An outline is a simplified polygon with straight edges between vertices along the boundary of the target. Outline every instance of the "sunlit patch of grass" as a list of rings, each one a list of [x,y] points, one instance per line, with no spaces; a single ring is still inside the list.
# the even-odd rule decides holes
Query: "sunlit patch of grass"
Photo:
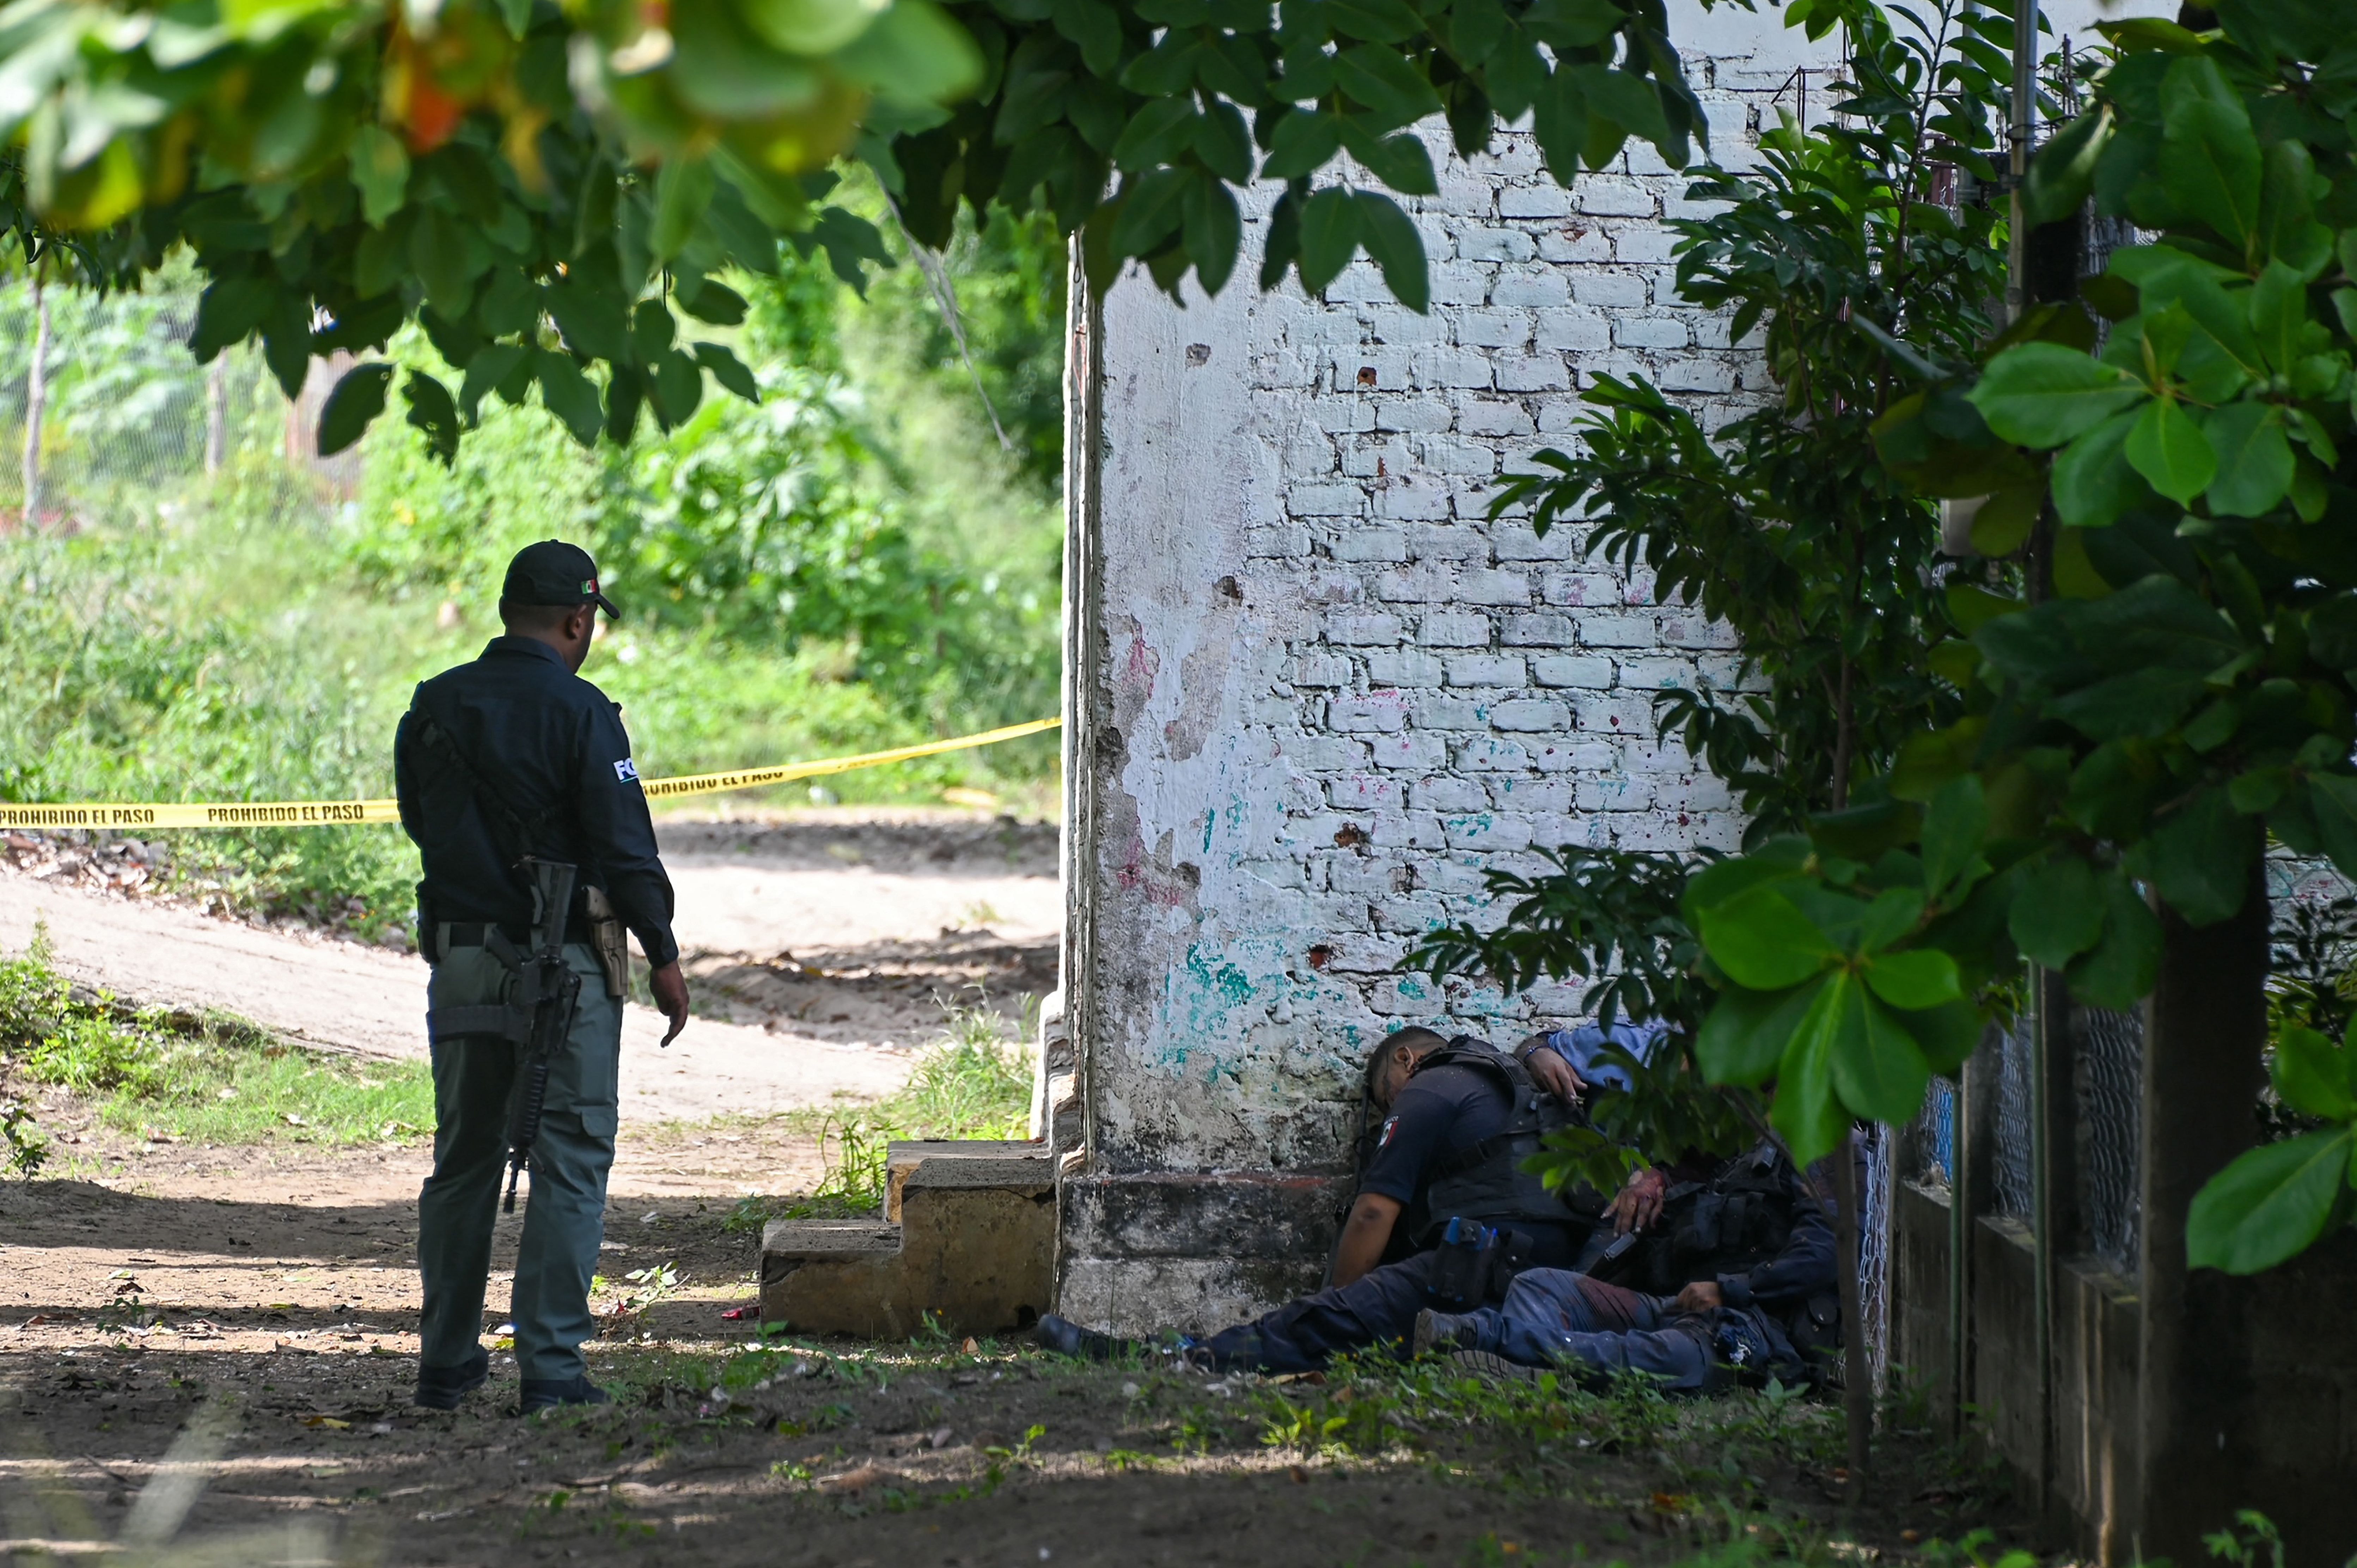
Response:
[[[33,946],[21,955],[0,960],[0,1060],[20,1079],[60,1088],[94,1103],[102,1122],[125,1132],[211,1144],[251,1144],[281,1139],[337,1144],[414,1138],[430,1130],[435,1115],[430,1071],[424,1063],[359,1061],[301,1050],[232,1015],[132,1007],[73,984],[52,967],[46,932],[37,929]]]

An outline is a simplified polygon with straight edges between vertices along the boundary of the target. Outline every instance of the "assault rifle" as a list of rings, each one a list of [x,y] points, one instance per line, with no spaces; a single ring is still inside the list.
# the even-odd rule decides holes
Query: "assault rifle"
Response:
[[[566,923],[577,876],[576,865],[526,855],[516,864],[533,877],[535,907],[533,951],[522,953],[497,925],[485,928],[484,948],[510,972],[511,979],[501,1004],[443,1008],[428,1014],[429,1035],[436,1038],[462,1035],[497,1036],[514,1043],[523,1052],[511,1121],[508,1185],[503,1208],[512,1213],[520,1176],[529,1164],[537,1138],[553,1059],[565,1047],[577,1008],[582,978],[565,962],[563,951]]]

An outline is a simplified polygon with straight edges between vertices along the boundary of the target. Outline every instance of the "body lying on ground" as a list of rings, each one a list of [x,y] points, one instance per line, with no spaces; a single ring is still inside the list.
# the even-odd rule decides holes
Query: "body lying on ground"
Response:
[[[1416,1196],[1396,1205],[1392,1230],[1410,1250],[1374,1268],[1350,1270],[1368,1251],[1351,1242],[1370,1196],[1389,1203],[1397,1183],[1377,1179],[1387,1146],[1402,1146],[1391,1119],[1371,1155],[1327,1288],[1203,1339],[1169,1337],[1189,1360],[1211,1369],[1291,1372],[1318,1369],[1338,1353],[1375,1348],[1460,1349],[1492,1355],[1523,1366],[1560,1366],[1587,1375],[1634,1369],[1658,1375],[1674,1391],[1697,1391],[1736,1376],[1797,1381],[1838,1342],[1830,1167],[1824,1162],[1805,1179],[1770,1140],[1736,1157],[1674,1170],[1641,1168],[1616,1197],[1576,1259],[1544,1254],[1527,1240],[1502,1240],[1514,1217],[1475,1218],[1451,1207],[1453,1162],[1426,1162]],[[1110,1354],[1125,1343],[1052,1316],[1040,1323],[1040,1341],[1070,1354]],[[1567,1076],[1569,1061],[1547,1036],[1523,1045],[1521,1080]],[[1491,1067],[1454,1042],[1447,1054],[1427,1051],[1394,1094],[1405,1109],[1426,1062],[1486,1075]],[[1610,1242],[1633,1234],[1635,1244],[1615,1249]]]

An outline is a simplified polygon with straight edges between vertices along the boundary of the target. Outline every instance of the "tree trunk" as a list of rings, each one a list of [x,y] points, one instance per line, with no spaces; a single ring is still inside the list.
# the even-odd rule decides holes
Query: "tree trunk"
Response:
[[[215,357],[210,368],[207,384],[206,431],[204,455],[204,471],[209,476],[218,474],[225,459],[227,400],[226,351]]]
[[[27,529],[38,527],[40,515],[41,449],[47,399],[46,359],[49,344],[49,308],[42,281],[36,274],[28,280],[34,306],[35,329],[27,377],[22,467],[23,523]]]
[[[2144,1554],[2190,1563],[2202,1561],[2201,1533],[2222,1528],[2251,1499],[2237,1479],[2254,1412],[2246,1281],[2186,1264],[2185,1225],[2192,1198],[2209,1178],[2254,1144],[2266,1026],[2265,983],[2268,961],[2269,912],[2263,865],[2255,862],[2243,910],[2222,924],[2196,930],[2164,908],[2163,949],[2157,987],[2147,1004],[2141,1134],[2140,1519],[2131,1527]]]
[[[1866,1340],[1859,1262],[1862,1216],[1861,1195],[1857,1176],[1854,1131],[1834,1155],[1836,1203],[1837,1275],[1840,1308],[1844,1323],[1844,1382],[1847,1447],[1847,1475],[1845,1500],[1853,1507],[1861,1500],[1869,1461],[1873,1411],[1873,1391]]]

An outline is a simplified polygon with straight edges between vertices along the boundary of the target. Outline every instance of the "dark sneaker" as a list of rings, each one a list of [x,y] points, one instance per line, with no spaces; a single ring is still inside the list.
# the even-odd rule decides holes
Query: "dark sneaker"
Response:
[[[1491,1352],[1459,1348],[1450,1355],[1449,1361],[1458,1369],[1493,1381],[1517,1381],[1535,1386],[1550,1369],[1523,1365]]]
[[[438,1368],[421,1366],[413,1402],[414,1405],[433,1410],[448,1411],[457,1409],[466,1395],[483,1384],[488,1377],[489,1353],[479,1346],[467,1360],[455,1367]]]
[[[582,1376],[565,1380],[522,1379],[521,1415],[530,1416],[561,1405],[598,1406],[611,1403],[611,1395]]]
[[[1421,1356],[1438,1351],[1448,1351],[1471,1343],[1474,1337],[1471,1325],[1466,1317],[1427,1308],[1420,1311],[1414,1326],[1412,1349],[1415,1355]]]
[[[1049,1314],[1040,1318],[1033,1329],[1034,1340],[1044,1348],[1064,1356],[1097,1361],[1107,1361],[1135,1348],[1133,1342],[1080,1326],[1058,1315]]]

